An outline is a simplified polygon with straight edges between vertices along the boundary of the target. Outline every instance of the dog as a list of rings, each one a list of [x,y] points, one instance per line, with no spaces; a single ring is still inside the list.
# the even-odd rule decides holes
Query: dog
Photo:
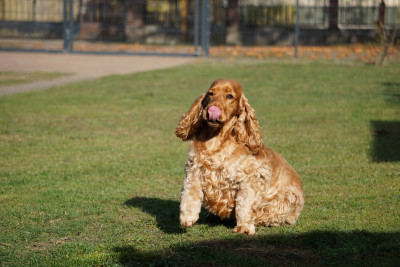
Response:
[[[304,195],[300,177],[293,168],[281,155],[264,145],[261,130],[253,109],[250,105],[243,92],[242,86],[234,80],[220,79],[214,81],[208,91],[196,99],[188,111],[182,115],[174,133],[184,141],[191,140],[188,158],[185,168],[186,175],[180,197],[180,224],[184,227],[191,227],[198,219],[202,204],[212,213],[223,219],[236,219],[235,232],[251,235],[255,233],[255,227],[261,225],[269,226],[292,225],[296,222],[304,206]]]

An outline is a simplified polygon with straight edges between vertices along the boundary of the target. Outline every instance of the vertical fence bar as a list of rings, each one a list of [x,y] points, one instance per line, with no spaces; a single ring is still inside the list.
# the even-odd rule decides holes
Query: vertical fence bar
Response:
[[[199,0],[195,0],[194,20],[194,43],[195,55],[199,54],[198,53],[199,33]]]
[[[209,56],[210,34],[210,22],[211,18],[210,17],[210,0],[202,0],[202,49],[203,53],[205,56]]]
[[[207,43],[206,41],[207,47],[207,54],[205,55],[209,56],[209,49],[211,41],[211,0],[206,0],[206,11],[207,16],[206,23],[206,31]]]
[[[64,52],[70,52],[72,51],[73,39],[73,0],[64,0],[63,3],[63,28]],[[68,22],[69,19],[69,24]]]
[[[63,51],[66,52],[68,48],[68,37],[67,20],[67,0],[63,0],[63,45]]]
[[[201,15],[202,16],[201,21],[201,39],[202,53],[205,54],[206,52],[206,25],[205,27],[206,21],[206,16],[205,12],[206,8],[205,9],[206,4],[206,0],[201,0],[201,6],[202,10]]]
[[[299,0],[296,0],[296,17],[295,34],[295,57],[297,60],[298,56],[298,51],[299,33],[299,23],[300,11]]]
[[[70,9],[69,7],[70,15],[69,31],[70,33],[69,38],[70,36],[69,45],[69,52],[71,52],[73,48],[74,29],[74,25],[73,10],[73,1],[75,0],[69,0],[70,2]]]
[[[36,22],[37,9],[36,5],[37,7],[37,1],[35,0],[33,0],[33,21]]]

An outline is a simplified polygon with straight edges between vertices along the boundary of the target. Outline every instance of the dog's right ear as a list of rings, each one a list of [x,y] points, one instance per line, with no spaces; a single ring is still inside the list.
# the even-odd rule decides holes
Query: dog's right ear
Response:
[[[202,102],[206,94],[206,92],[199,97],[195,100],[188,112],[182,115],[175,130],[175,132],[176,136],[180,138],[184,141],[190,140],[193,136],[199,126],[202,116],[203,106],[204,106]]]

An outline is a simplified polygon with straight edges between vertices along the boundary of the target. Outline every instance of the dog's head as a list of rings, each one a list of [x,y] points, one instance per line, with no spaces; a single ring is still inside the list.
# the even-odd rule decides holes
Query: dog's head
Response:
[[[241,86],[238,82],[231,80],[221,79],[214,81],[202,100],[201,104],[202,106],[202,118],[207,122],[210,127],[217,128],[221,127],[225,123],[232,119],[234,116],[238,117],[239,112],[240,108],[241,100],[243,94],[243,90]]]
[[[239,83],[233,80],[219,79],[212,83],[208,91],[195,100],[188,112],[183,115],[174,133],[184,141],[191,139],[196,133],[201,128],[202,122],[206,122],[208,128],[214,131],[223,127],[229,123],[232,127],[231,134],[238,143],[244,143],[253,153],[257,154],[263,145],[262,137],[258,122],[255,116],[254,109],[250,106],[248,101],[244,95],[242,87]]]

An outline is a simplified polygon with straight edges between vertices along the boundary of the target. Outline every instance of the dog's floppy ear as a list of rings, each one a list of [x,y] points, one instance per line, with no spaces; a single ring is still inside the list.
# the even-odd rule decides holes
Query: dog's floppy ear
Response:
[[[255,112],[244,95],[242,93],[239,106],[240,106],[237,121],[234,127],[233,132],[235,138],[237,142],[243,143],[253,154],[258,154],[263,147],[263,142],[261,130],[258,122],[255,116]]]
[[[180,138],[184,141],[190,140],[193,136],[199,126],[202,116],[202,112],[203,108],[202,105],[202,101],[206,93],[204,93],[199,97],[195,100],[188,112],[182,115],[175,130],[175,132],[176,136]]]

